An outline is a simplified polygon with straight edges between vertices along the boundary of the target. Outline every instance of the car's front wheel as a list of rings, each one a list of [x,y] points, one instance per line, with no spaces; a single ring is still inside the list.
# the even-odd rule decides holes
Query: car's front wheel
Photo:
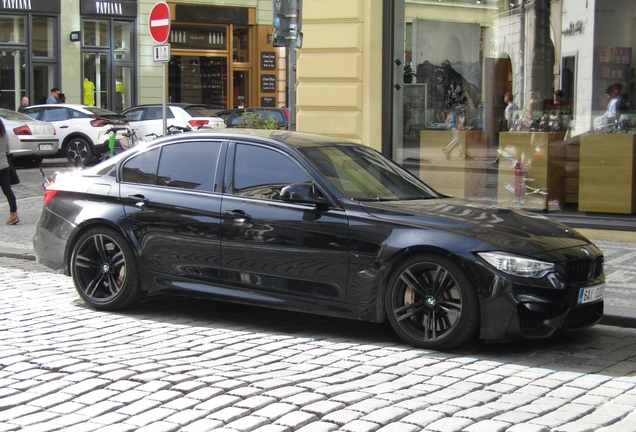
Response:
[[[479,326],[479,306],[475,289],[465,273],[455,264],[447,258],[432,254],[423,254],[408,258],[396,268],[389,281],[385,299],[389,321],[396,332],[405,342],[426,349],[447,349],[460,345],[475,335]]]
[[[71,274],[74,284],[78,293],[87,304],[99,310],[118,310],[132,305],[139,301],[142,296],[138,268],[133,252],[124,237],[113,229],[105,227],[91,229],[82,234],[75,244],[72,252],[70,264]]]
[[[86,139],[79,137],[77,137],[70,140],[65,147],[65,156],[69,162],[76,166],[84,166],[92,162],[94,156],[92,147]]]

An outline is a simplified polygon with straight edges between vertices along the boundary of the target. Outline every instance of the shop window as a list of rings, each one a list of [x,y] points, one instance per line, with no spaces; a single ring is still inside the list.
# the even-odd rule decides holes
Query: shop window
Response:
[[[83,68],[84,72],[83,91],[83,103],[87,105],[108,108],[109,78],[109,59],[107,53],[85,53],[83,56]]]
[[[0,42],[5,43],[26,43],[25,34],[25,16],[12,16],[0,16]]]
[[[32,47],[33,55],[37,57],[54,57],[55,27],[56,20],[54,18],[40,17],[33,17],[32,36]]]
[[[247,28],[235,27],[233,31],[233,62],[245,63],[250,61],[249,54],[249,29]]]
[[[227,59],[223,57],[193,56],[172,56],[169,65],[169,102],[187,102],[205,104],[208,108],[219,109],[227,109]]]
[[[131,57],[131,32],[132,22],[126,22],[114,21],[114,51],[115,59],[122,60],[129,60]]]
[[[3,49],[0,53],[0,106],[7,109],[14,110],[19,107],[21,98],[25,93],[25,70],[24,66],[25,58],[25,54],[24,50],[7,50]]]
[[[82,30],[83,46],[96,46],[105,47],[109,46],[108,27],[108,22],[104,20],[96,20],[82,19]]]

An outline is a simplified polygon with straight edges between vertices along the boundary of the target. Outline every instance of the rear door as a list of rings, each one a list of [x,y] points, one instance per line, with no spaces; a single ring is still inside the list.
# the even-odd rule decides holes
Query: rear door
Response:
[[[123,164],[121,172],[120,193],[131,229],[145,258],[148,269],[156,275],[162,274],[166,280],[185,279],[212,281],[217,280],[220,266],[220,250],[219,231],[221,196],[216,185],[221,182],[216,179],[217,165],[221,154],[222,142],[218,140],[191,140],[172,143],[137,154]]]

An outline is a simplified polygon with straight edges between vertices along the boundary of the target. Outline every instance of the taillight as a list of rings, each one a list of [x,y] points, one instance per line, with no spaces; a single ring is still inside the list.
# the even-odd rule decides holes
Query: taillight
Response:
[[[209,121],[207,120],[189,120],[188,122],[192,128],[197,128],[208,125]]]
[[[97,118],[95,119],[90,121],[91,126],[96,127],[103,127],[109,124],[111,122],[107,119],[101,118]]]
[[[288,120],[289,120],[289,113],[288,109],[285,109],[284,112]]]
[[[22,125],[13,129],[15,135],[32,135],[32,132],[30,128],[26,125]]]
[[[45,191],[44,197],[44,201],[45,205],[47,203],[57,194],[58,190],[53,188],[52,189],[50,185]]]

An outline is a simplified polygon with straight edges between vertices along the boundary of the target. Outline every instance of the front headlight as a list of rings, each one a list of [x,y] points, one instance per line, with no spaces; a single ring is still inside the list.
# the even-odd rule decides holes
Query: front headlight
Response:
[[[485,252],[476,254],[498,270],[514,276],[540,278],[555,270],[554,264],[547,262],[532,259],[507,253],[499,252]]]

